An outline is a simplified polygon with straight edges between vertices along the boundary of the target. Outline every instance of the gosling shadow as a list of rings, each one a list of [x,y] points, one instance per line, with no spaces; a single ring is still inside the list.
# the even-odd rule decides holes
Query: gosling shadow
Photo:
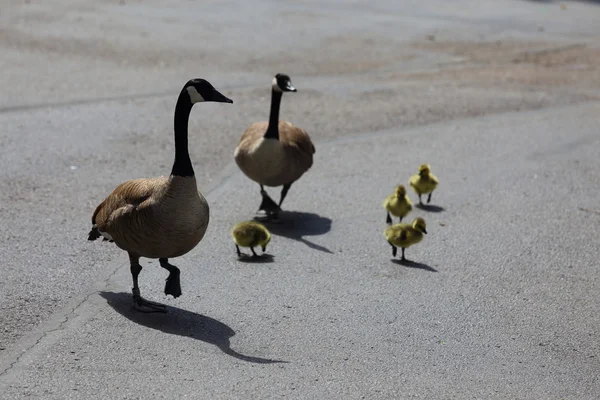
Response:
[[[445,208],[441,207],[441,206],[426,204],[422,204],[418,203],[415,207],[428,212],[439,213],[445,211]]]
[[[235,335],[235,331],[224,323],[209,317],[175,307],[169,306],[167,314],[151,313],[142,313],[133,309],[131,293],[122,293],[107,292],[103,291],[99,293],[115,311],[132,321],[140,325],[170,334],[193,338],[214,345],[226,354],[240,360],[259,364],[282,363],[288,363],[284,361],[274,360],[248,356],[238,353],[231,348],[229,339]]]
[[[425,270],[431,272],[438,272],[437,270],[430,266],[426,264],[413,261],[410,260],[392,259],[392,262],[409,268],[412,268]]]
[[[277,220],[258,220],[262,223],[266,225],[272,234],[284,237],[304,243],[310,248],[332,254],[334,253],[327,248],[316,244],[304,238],[306,236],[312,236],[323,235],[331,230],[332,219],[326,218],[313,213],[290,211],[282,211]]]
[[[266,253],[262,253],[257,256],[245,254],[243,254],[237,259],[239,262],[252,264],[255,263],[259,264],[262,263],[273,263],[274,261],[274,256],[270,254]]]

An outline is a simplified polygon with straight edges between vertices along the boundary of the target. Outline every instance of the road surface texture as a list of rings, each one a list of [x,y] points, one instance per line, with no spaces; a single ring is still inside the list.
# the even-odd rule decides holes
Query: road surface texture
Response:
[[[600,153],[600,6],[597,2],[492,0],[430,1],[264,1],[242,2],[76,1],[26,2],[0,1],[0,269],[0,399],[56,399],[239,398],[595,398],[600,391],[599,309]],[[122,180],[168,174],[173,160],[172,125],[174,104],[181,86],[191,77],[206,77],[235,104],[197,104],[190,117],[190,151],[200,188],[211,205],[211,221],[205,238],[191,253],[171,261],[182,270],[183,296],[175,300],[162,294],[166,273],[155,260],[142,260],[141,288],[143,296],[170,305],[168,315],[141,315],[131,310],[128,256],[112,244],[86,241],[93,209]],[[237,222],[251,217],[259,204],[258,186],[245,178],[232,162],[233,150],[247,124],[268,118],[271,77],[277,72],[288,72],[299,92],[284,96],[281,116],[308,130],[317,146],[314,166],[289,192],[281,224],[271,226],[274,237],[262,262],[239,262],[228,231]],[[423,215],[430,231],[422,243],[407,250],[408,264],[392,260],[390,247],[381,236],[386,222],[381,203],[397,183],[405,183],[421,162],[429,162],[442,182],[433,196],[434,210],[415,209],[408,219]]]

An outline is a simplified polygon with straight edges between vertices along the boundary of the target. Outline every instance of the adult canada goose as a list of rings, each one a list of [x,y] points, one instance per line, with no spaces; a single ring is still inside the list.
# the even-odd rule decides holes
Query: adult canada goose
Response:
[[[249,126],[244,132],[234,153],[235,161],[245,175],[260,185],[262,201],[259,207],[259,213],[264,212],[267,217],[276,217],[280,210],[281,205],[293,183],[301,177],[312,165],[315,148],[308,134],[302,129],[295,126],[289,122],[279,120],[280,105],[283,92],[297,92],[296,88],[292,84],[289,76],[282,74],[276,74],[272,81],[272,95],[269,121],[257,122]],[[264,190],[264,186],[276,187],[283,185],[279,203],[275,203]]]
[[[132,289],[134,306],[140,311],[149,312],[166,312],[166,306],[142,299],[138,283],[138,276],[142,268],[139,262],[140,257],[158,258],[161,266],[169,271],[164,293],[176,297],[181,296],[180,277],[180,269],[168,263],[168,259],[180,256],[187,253],[197,245],[204,236],[209,220],[209,207],[205,199],[198,191],[193,169],[188,151],[188,120],[193,104],[206,101],[232,103],[234,102],[219,92],[208,81],[201,79],[192,79],[186,83],[178,97],[174,115],[175,160],[169,177],[130,180],[119,185],[95,210],[92,217],[92,227],[87,240],[94,240],[101,237],[114,243],[120,248],[128,252],[133,283]]]

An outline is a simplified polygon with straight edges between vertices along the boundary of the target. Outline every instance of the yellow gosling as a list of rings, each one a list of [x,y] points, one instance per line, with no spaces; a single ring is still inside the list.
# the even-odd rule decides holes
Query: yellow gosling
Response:
[[[431,199],[432,193],[437,186],[439,182],[438,178],[431,173],[431,168],[429,164],[422,164],[419,168],[419,172],[411,177],[409,181],[410,185],[419,196],[419,202],[422,206],[421,195],[428,194],[427,203],[430,203]]]
[[[266,251],[266,247],[271,239],[271,234],[265,226],[255,221],[247,221],[236,224],[230,233],[235,243],[238,257],[243,257],[239,247],[248,247],[251,249],[253,256],[257,257],[258,256],[254,250],[254,247],[261,246],[263,253]]]
[[[414,219],[411,225],[403,223],[396,224],[388,227],[384,230],[384,236],[393,249],[393,256],[395,257],[397,253],[397,247],[402,248],[402,260],[405,260],[405,249],[420,242],[427,233],[425,220],[420,217]]]
[[[383,206],[387,211],[387,215],[386,224],[392,224],[392,219],[390,214],[396,217],[399,217],[399,222],[402,222],[403,217],[405,217],[412,209],[412,203],[410,199],[407,194],[406,189],[404,185],[398,185],[395,190],[394,194],[389,195],[384,201]]]

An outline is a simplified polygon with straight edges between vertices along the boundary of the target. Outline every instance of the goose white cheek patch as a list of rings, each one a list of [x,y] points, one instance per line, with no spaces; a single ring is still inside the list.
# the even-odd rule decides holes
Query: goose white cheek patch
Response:
[[[283,92],[283,91],[278,84],[276,78],[273,78],[272,82],[272,86],[274,90],[281,92]]]
[[[189,95],[190,99],[192,103],[204,102],[205,101],[204,99],[196,89],[195,87],[191,86],[190,86],[186,89]]]

